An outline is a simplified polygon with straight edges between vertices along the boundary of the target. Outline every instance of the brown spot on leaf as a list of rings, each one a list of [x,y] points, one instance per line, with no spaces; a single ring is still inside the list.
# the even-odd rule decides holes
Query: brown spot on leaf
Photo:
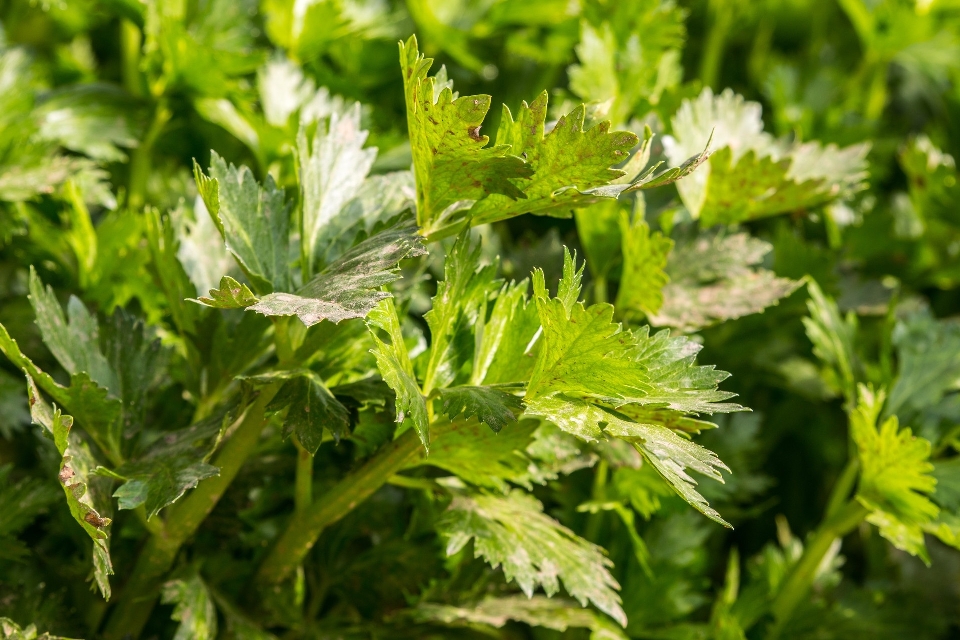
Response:
[[[99,515],[92,511],[86,513],[84,517],[84,521],[98,529],[102,528],[106,526],[111,522],[110,519],[100,517]]]
[[[474,126],[468,128],[468,133],[471,138],[475,141],[480,141],[480,133],[479,135],[480,126]]]
[[[59,472],[58,477],[61,483],[64,484],[75,475],[74,470],[70,467],[65,465]]]

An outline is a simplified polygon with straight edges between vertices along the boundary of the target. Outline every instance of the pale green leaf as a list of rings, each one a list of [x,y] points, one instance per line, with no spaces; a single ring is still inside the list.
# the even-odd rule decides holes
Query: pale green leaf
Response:
[[[131,148],[138,146],[139,115],[135,104],[130,97],[118,88],[107,84],[78,84],[59,89],[48,94],[34,112],[39,121],[39,135],[44,139],[54,141],[66,148],[86,155],[94,159],[109,162],[125,161],[127,156],[119,147]]]
[[[301,231],[302,254],[307,262],[306,269],[308,276],[324,266],[325,247],[343,230],[332,224],[350,200],[357,196],[376,157],[376,148],[363,148],[368,133],[360,128],[360,104],[356,104],[342,115],[336,113],[318,122],[312,140],[308,140],[306,128],[302,125],[297,137],[297,155],[302,196]]]
[[[815,281],[809,280],[807,288],[810,298],[807,305],[810,315],[802,320],[807,335],[813,345],[813,352],[825,366],[829,376],[828,383],[841,393],[851,405],[856,401],[856,383],[859,377],[860,365],[854,346],[858,328],[857,316],[850,310],[845,317],[841,316],[839,309],[835,301],[825,296]]]
[[[217,610],[206,586],[198,574],[194,573],[187,577],[169,581],[163,587],[161,600],[165,604],[175,604],[171,619],[180,622],[173,640],[214,640],[217,636]]]
[[[622,239],[623,268],[615,306],[622,314],[633,315],[640,313],[650,316],[656,314],[663,304],[663,290],[670,279],[665,270],[674,242],[659,232],[652,233],[642,216],[637,215],[632,222],[622,212],[619,219],[620,234]]]
[[[269,316],[296,316],[308,327],[325,320],[336,323],[349,319],[365,317],[379,301],[389,296],[381,287],[400,278],[398,263],[404,258],[422,255],[426,252],[412,222],[401,219],[391,226],[362,241],[324,269],[295,293],[274,292],[266,295],[248,309]]]
[[[418,622],[437,622],[452,626],[483,625],[500,629],[510,621],[515,621],[536,627],[541,627],[561,632],[571,628],[583,628],[592,630],[591,640],[627,640],[624,632],[607,618],[600,615],[571,601],[560,598],[528,597],[517,595],[500,597],[488,597],[471,606],[455,606],[421,602],[410,614]]]
[[[176,256],[198,293],[202,293],[215,288],[223,275],[237,275],[239,271],[234,260],[227,251],[216,225],[208,211],[203,199],[198,196],[194,199],[193,218],[189,217],[185,211],[172,212],[171,217],[175,223],[177,241]]]
[[[216,152],[212,152],[208,178],[198,164],[194,164],[194,173],[199,191],[210,214],[221,231],[228,249],[251,280],[257,293],[268,293],[272,291],[290,291],[292,282],[289,261],[289,207],[285,201],[284,192],[275,185],[273,178],[268,175],[263,186],[259,185],[249,168],[228,165]]]
[[[316,87],[312,79],[305,77],[300,67],[285,57],[277,55],[257,70],[257,86],[264,117],[270,125],[283,128],[289,124],[290,117],[315,95]]]
[[[458,420],[452,429],[447,430],[431,444],[430,455],[414,464],[434,466],[454,474],[472,485],[505,491],[508,487],[507,482],[528,486],[529,466],[531,462],[524,452],[530,444],[537,425],[532,420],[509,425],[504,431],[494,432],[476,420]]]
[[[731,234],[705,232],[697,237],[677,245],[667,260],[666,271],[669,281],[662,289],[663,305],[648,316],[654,326],[669,326],[685,332],[692,332],[725,321],[761,312],[796,290],[802,282],[778,277],[772,272],[757,266],[772,248],[770,244],[742,232]]]
[[[729,526],[695,489],[696,482],[685,470],[689,468],[723,483],[721,471],[730,471],[712,452],[682,437],[660,424],[649,424],[622,419],[610,411],[582,400],[559,395],[548,398],[537,399],[527,403],[526,416],[540,417],[555,424],[565,431],[587,440],[599,440],[611,435],[634,444],[644,457],[674,488],[678,494],[701,513],[723,525]]]
[[[484,558],[494,567],[502,566],[507,581],[515,581],[529,598],[538,586],[549,596],[557,594],[561,580],[567,592],[585,606],[589,602],[624,626],[627,622],[616,590],[620,587],[607,568],[613,565],[599,547],[577,536],[571,531],[543,513],[541,504],[534,498],[517,489],[505,495],[498,496],[482,493],[456,492],[450,506],[438,523],[438,529],[445,539],[447,555],[454,555],[473,539],[475,556]]]
[[[862,188],[866,175],[866,156],[869,146],[864,144],[839,149],[834,145],[821,146],[817,143],[794,144],[776,139],[763,131],[760,104],[745,100],[728,89],[717,96],[707,87],[695,100],[685,100],[672,120],[673,136],[665,139],[665,149],[670,162],[679,163],[700,151],[712,137],[711,146],[717,150],[703,166],[677,186],[686,208],[705,226],[734,223],[817,206],[845,196]]]

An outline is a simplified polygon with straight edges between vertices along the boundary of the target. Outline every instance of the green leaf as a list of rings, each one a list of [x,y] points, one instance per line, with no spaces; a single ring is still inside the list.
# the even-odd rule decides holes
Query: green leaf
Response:
[[[679,244],[668,257],[666,271],[670,281],[662,289],[664,304],[649,316],[650,323],[656,326],[670,326],[685,332],[692,332],[725,321],[761,312],[796,290],[803,283],[785,278],[778,278],[772,271],[757,267],[772,248],[770,244],[744,233],[727,234],[706,232],[695,238]]]
[[[300,445],[314,455],[322,442],[324,428],[338,441],[349,432],[350,422],[349,412],[335,397],[324,383],[321,377],[314,372],[306,369],[292,371],[277,371],[252,377],[247,379],[261,384],[273,381],[284,381],[276,395],[267,407],[267,412],[286,412],[283,422],[283,434],[285,438],[294,433]]]
[[[376,359],[378,368],[383,379],[396,395],[396,419],[400,424],[409,417],[427,451],[430,445],[429,424],[426,401],[417,382],[404,341],[395,307],[391,298],[387,298],[380,301],[367,317],[367,324],[376,347],[372,351]],[[385,342],[376,334],[378,330],[385,333],[389,341]]]
[[[417,221],[427,236],[456,210],[494,193],[517,199],[525,196],[510,180],[529,176],[533,171],[521,158],[508,154],[510,147],[504,144],[487,147],[488,137],[479,135],[479,129],[490,106],[490,96],[484,95],[455,97],[450,87],[439,87],[436,78],[427,76],[433,61],[419,53],[416,37],[412,36],[406,43],[400,43],[400,60],[406,98],[407,120],[417,188]]]
[[[108,397],[108,392],[91,380],[87,374],[82,372],[71,376],[69,387],[65,387],[56,382],[50,375],[42,371],[27,357],[21,351],[16,341],[12,339],[4,326],[0,323],[0,349],[15,366],[23,371],[56,402],[71,412],[85,430],[110,459],[114,463],[118,463],[122,460],[120,435],[121,423],[119,419],[122,403],[115,398]]]
[[[229,275],[239,271],[235,261],[229,253],[218,230],[217,224],[209,213],[203,199],[199,196],[194,199],[192,217],[185,208],[179,208],[170,214],[175,227],[178,244],[176,248],[176,256],[197,292],[204,292],[216,287],[219,279],[224,275]]]
[[[217,636],[217,610],[206,586],[198,574],[194,573],[187,577],[170,581],[163,585],[161,601],[165,604],[175,604],[171,619],[180,622],[173,640],[214,640]]]
[[[229,165],[215,152],[211,151],[211,163],[208,178],[202,171],[199,165],[194,162],[194,173],[198,189],[209,212],[219,228],[229,250],[250,279],[258,293],[268,293],[272,291],[290,291],[292,283],[289,262],[289,207],[285,202],[284,190],[278,188],[271,177],[267,176],[264,186],[260,186],[249,168]]]
[[[230,276],[223,276],[220,281],[219,289],[209,289],[209,297],[199,297],[196,301],[210,307],[224,309],[245,308],[256,304],[259,300],[246,285],[238,282]]]
[[[50,506],[58,502],[58,494],[52,485],[28,476],[15,481],[11,476],[13,465],[0,465],[0,514],[4,514],[0,520],[0,560],[16,560],[28,554],[30,550],[16,537],[40,515],[46,512]]]
[[[437,622],[452,626],[483,625],[500,629],[509,621],[515,621],[535,627],[541,627],[561,632],[571,628],[586,628],[592,631],[591,640],[627,640],[624,632],[608,619],[571,601],[560,598],[528,597],[517,595],[500,597],[489,596],[475,604],[467,606],[456,606],[421,602],[410,614],[417,622]]]
[[[32,267],[29,278],[30,300],[44,343],[64,369],[71,375],[86,373],[95,383],[116,393],[119,386],[116,373],[101,351],[100,340],[100,328],[96,316],[89,313],[81,301],[74,296],[70,297],[65,315],[51,287],[45,287]]]
[[[130,437],[142,427],[145,417],[147,395],[151,390],[164,364],[159,340],[151,339],[143,322],[118,309],[104,336],[104,353],[100,349],[100,328],[95,316],[91,315],[77,298],[71,297],[68,307],[68,323],[50,287],[44,289],[35,272],[31,271],[30,286],[31,300],[44,341],[71,376],[87,375],[96,383],[105,387],[111,396],[120,400],[121,416],[119,422],[100,425],[99,419],[93,423],[108,430],[102,437],[114,456],[119,451],[121,438]],[[85,420],[89,414],[63,401],[87,430],[93,428]],[[48,393],[54,393],[46,386]]]
[[[923,529],[939,515],[939,509],[927,496],[934,493],[936,480],[931,473],[934,468],[930,461],[931,445],[927,440],[913,436],[910,428],[900,429],[897,416],[890,416],[877,426],[886,394],[859,385],[859,402],[850,415],[851,436],[858,447],[861,469],[857,499],[872,512],[866,519],[878,527],[881,534],[896,547],[919,557],[929,566],[930,560],[923,540]]]
[[[576,301],[579,291],[579,280],[582,270],[573,273],[574,259],[565,251],[565,271],[568,275],[561,282],[557,298],[550,298],[547,293],[542,270],[535,270],[533,278],[535,298],[543,330],[542,348],[526,391],[525,402],[558,392],[614,399],[620,399],[641,394],[642,379],[640,370],[631,359],[631,352],[635,345],[629,332],[624,332],[619,325],[613,323],[613,307],[608,304],[595,304],[588,308]]]
[[[343,115],[333,113],[328,121],[322,120],[318,123],[312,140],[308,141],[306,128],[301,126],[297,139],[297,151],[302,197],[301,232],[302,252],[307,264],[305,270],[308,276],[315,272],[315,268],[324,266],[325,247],[343,230],[332,224],[351,199],[357,196],[376,157],[377,148],[362,148],[369,132],[360,129],[360,104],[356,103]]]
[[[450,506],[438,523],[438,529],[446,541],[447,556],[457,553],[473,539],[475,557],[482,557],[495,568],[501,565],[507,581],[515,581],[527,596],[531,597],[536,587],[542,587],[548,596],[557,594],[561,579],[567,592],[584,606],[589,602],[624,626],[627,622],[618,593],[619,585],[607,569],[613,564],[604,554],[601,548],[579,537],[561,524],[544,514],[540,502],[517,489],[501,496],[478,493],[456,492]]]
[[[164,294],[174,323],[181,332],[194,335],[201,310],[195,305],[186,301],[196,295],[198,289],[186,267],[190,261],[180,254],[188,252],[178,240],[172,217],[164,217],[155,208],[148,208],[144,213],[146,238],[150,253],[150,259],[148,266],[155,284]],[[209,216],[204,212],[208,224],[214,236],[214,246],[223,249],[223,245]],[[198,197],[197,202],[203,203]]]
[[[910,316],[897,324],[892,335],[892,341],[897,350],[899,369],[899,375],[891,390],[886,409],[888,415],[896,414],[906,417],[916,416],[919,412],[935,407],[950,391],[956,390],[956,383],[960,376],[960,323],[949,320],[936,320],[927,312],[921,312]]]
[[[715,388],[729,375],[708,366],[694,366],[694,359],[701,346],[684,338],[672,338],[664,331],[650,336],[649,327],[642,327],[634,333],[613,322],[613,306],[603,303],[586,306],[575,301],[579,288],[572,270],[573,260],[567,252],[565,259],[565,273],[556,298],[547,297],[542,271],[534,272],[534,290],[543,329],[543,344],[538,361],[527,388],[525,402],[557,393],[588,397],[612,403],[618,407],[632,403],[665,407],[683,412],[710,413],[743,410],[737,405],[720,402],[735,395]]]
[[[810,316],[803,319],[804,329],[813,346],[814,353],[827,368],[828,382],[843,395],[851,406],[856,400],[856,383],[859,378],[860,366],[854,347],[858,326],[857,317],[852,310],[843,318],[835,301],[826,297],[815,281],[809,280],[807,288],[811,298],[807,303]]]
[[[692,506],[711,519],[725,526],[731,527],[707,502],[695,489],[696,482],[685,470],[689,468],[723,483],[721,471],[730,471],[712,452],[682,437],[660,424],[649,424],[622,419],[612,412],[584,401],[564,396],[556,395],[548,398],[541,398],[527,403],[526,415],[530,417],[540,417],[557,425],[563,430],[586,440],[600,440],[608,436],[617,437],[633,444],[644,457],[676,491],[682,497]]]
[[[37,630],[35,625],[31,624],[24,628],[21,627],[12,620],[5,617],[0,617],[0,639],[5,640],[72,640],[68,638],[60,636],[54,636],[48,633],[38,634]]]
[[[621,261],[621,230],[619,223],[621,216],[622,204],[615,200],[605,200],[587,207],[576,209],[574,213],[578,238],[583,246],[587,263],[594,278],[607,278],[610,273]]]
[[[678,189],[686,207],[706,227],[716,224],[730,224],[814,207],[848,195],[864,187],[868,144],[862,144],[839,149],[834,144],[823,147],[817,143],[793,144],[775,139],[763,131],[760,105],[745,100],[728,89],[717,96],[707,87],[695,100],[685,100],[672,120],[673,136],[664,139],[665,150],[671,162],[678,163],[695,154],[712,138],[712,144],[717,150],[692,177],[679,183]]]
[[[466,418],[475,417],[495,432],[499,432],[505,426],[516,421],[522,412],[522,400],[511,392],[515,387],[507,385],[502,387],[494,386],[461,386],[438,390],[439,397],[442,402],[442,413],[452,419],[460,415]]]
[[[268,316],[286,316],[295,315],[308,327],[325,320],[336,323],[353,318],[363,318],[382,300],[390,296],[379,288],[400,278],[398,263],[404,258],[422,255],[426,252],[411,220],[401,220],[361,242],[327,267],[294,294],[277,292],[265,295],[249,309]]]
[[[634,333],[612,322],[613,308],[606,303],[587,306],[575,301],[579,290],[579,273],[574,271],[574,262],[568,252],[565,256],[564,276],[555,299],[547,296],[542,271],[534,272],[534,292],[543,327],[543,344],[524,399],[527,416],[541,418],[586,441],[601,441],[612,435],[632,443],[685,500],[709,517],[727,525],[694,488],[695,483],[685,471],[688,467],[722,482],[721,470],[728,470],[713,453],[674,433],[685,414],[741,411],[741,406],[722,402],[733,394],[717,390],[717,385],[729,375],[709,367],[693,365],[700,346],[684,338],[671,338],[667,331],[651,335],[646,325]]]
[[[535,339],[540,328],[536,306],[528,301],[529,282],[524,280],[518,283],[507,284],[502,287],[493,306],[489,319],[485,319],[482,314],[477,318],[479,339],[473,358],[473,370],[469,381],[473,385],[527,381],[536,361],[533,352],[536,345]]]
[[[146,420],[146,412],[150,394],[165,371],[165,355],[160,342],[144,322],[121,309],[117,309],[105,333],[105,352],[112,368],[117,374],[117,387],[110,390],[122,401],[120,430],[122,437],[129,438],[143,427]]]
[[[457,421],[455,428],[445,432],[431,444],[430,455],[414,464],[431,466],[446,470],[472,485],[504,491],[508,488],[507,482],[529,486],[529,466],[531,462],[524,452],[530,444],[537,424],[530,420],[510,425],[506,430],[494,432],[476,420]]]
[[[109,545],[110,512],[109,479],[93,477],[94,470],[99,466],[88,446],[77,434],[71,432],[73,425],[73,418],[46,404],[29,374],[27,374],[27,386],[33,422],[44,429],[52,439],[61,457],[58,477],[63,488],[71,515],[93,541],[93,560],[95,580],[105,600],[110,600],[111,590],[108,576],[113,574]]]
[[[685,10],[672,2],[653,2],[640,4],[616,4],[603,7],[601,21],[586,12],[580,21],[580,39],[576,49],[578,63],[567,67],[570,90],[583,100],[610,103],[610,116],[615,123],[624,122],[632,117],[640,119],[655,105],[660,104],[665,91],[669,91],[682,81],[683,70],[679,61],[685,38]]]
[[[139,118],[134,104],[129,96],[116,87],[104,84],[85,84],[65,87],[49,93],[34,112],[39,119],[39,133],[42,138],[56,142],[66,148],[86,155],[97,160],[110,162],[125,161],[127,156],[118,147],[132,148],[138,145]]]
[[[652,233],[642,216],[636,214],[632,223],[624,213],[619,218],[620,232],[622,239],[623,267],[616,303],[617,309],[622,313],[633,315],[640,313],[651,316],[657,313],[663,304],[663,290],[670,279],[665,270],[674,243],[660,232]]]
[[[485,303],[488,295],[494,291],[497,264],[480,267],[480,244],[472,245],[468,231],[464,231],[457,239],[446,258],[444,267],[445,279],[437,284],[437,292],[432,301],[432,307],[424,316],[430,329],[431,345],[423,387],[424,393],[428,395],[435,389],[446,387],[453,383],[462,367],[474,350],[472,331],[486,311]]]
[[[500,195],[492,195],[474,205],[470,210],[471,224],[482,224],[505,219],[525,213],[569,217],[571,210],[599,200],[596,190],[625,175],[624,171],[610,168],[628,159],[631,149],[639,143],[637,136],[629,131],[610,131],[610,122],[602,122],[586,129],[584,123],[587,109],[582,105],[559,119],[553,129],[545,135],[544,128],[547,110],[548,93],[544,90],[530,106],[522,102],[516,121],[505,105],[497,137],[498,144],[510,145],[511,152],[524,158],[534,172],[531,176],[513,181],[527,197],[521,200]]]
[[[115,475],[123,477],[126,481],[112,495],[119,500],[119,509],[133,509],[143,505],[148,519],[152,518],[162,509],[177,501],[190,489],[195,488],[200,481],[220,475],[218,468],[209,464],[209,460],[217,446],[224,431],[230,422],[231,414],[218,414],[208,419],[177,431],[165,432],[140,455],[128,461],[115,470]]]

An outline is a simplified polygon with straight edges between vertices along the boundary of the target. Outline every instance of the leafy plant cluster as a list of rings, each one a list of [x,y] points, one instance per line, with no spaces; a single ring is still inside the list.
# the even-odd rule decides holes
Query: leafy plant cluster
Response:
[[[960,10],[949,0],[628,0],[407,0],[9,0],[0,11],[0,386],[0,638],[560,638],[623,639],[950,638],[960,632],[960,323],[960,233],[954,116],[960,112]]]

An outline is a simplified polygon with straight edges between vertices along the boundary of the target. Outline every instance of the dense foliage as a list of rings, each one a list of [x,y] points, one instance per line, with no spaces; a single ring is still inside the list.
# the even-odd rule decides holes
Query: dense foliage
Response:
[[[960,189],[953,155],[960,147],[960,5],[949,0],[96,0],[8,0],[0,4],[0,378],[0,638],[563,638],[620,639],[953,638],[960,634],[960,325]]]

